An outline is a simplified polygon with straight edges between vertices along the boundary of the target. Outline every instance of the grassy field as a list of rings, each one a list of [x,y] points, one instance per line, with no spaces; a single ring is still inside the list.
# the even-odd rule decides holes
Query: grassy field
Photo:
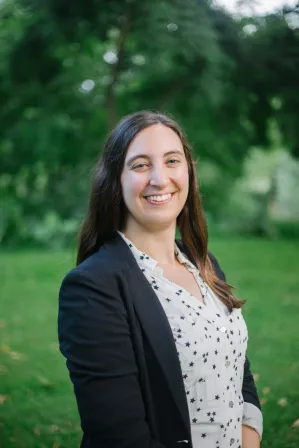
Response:
[[[0,253],[1,292],[0,309],[0,448],[22,447],[31,448],[77,448],[81,434],[76,407],[64,360],[58,350],[56,325],[57,313],[57,294],[62,277],[72,265],[73,255],[65,252],[45,253],[28,251],[17,253]],[[294,242],[274,242],[259,240],[236,240],[214,240],[210,246],[226,273],[229,281],[237,287],[238,296],[248,300],[243,310],[249,329],[249,354],[263,405],[264,421],[264,431],[263,448],[298,448],[299,444],[299,244]]]

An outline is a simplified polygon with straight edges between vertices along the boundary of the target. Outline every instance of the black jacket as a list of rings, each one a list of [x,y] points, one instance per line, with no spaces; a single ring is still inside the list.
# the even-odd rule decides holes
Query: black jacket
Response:
[[[66,358],[77,401],[83,432],[81,448],[167,448],[192,447],[189,414],[180,365],[172,332],[164,311],[157,297],[143,274],[130,250],[120,236],[117,234],[97,252],[67,274],[62,283],[59,296],[59,310],[58,327],[60,347],[62,353]],[[247,358],[244,367],[243,396],[245,402],[249,402],[260,408],[259,400]],[[211,255],[218,278],[225,278],[215,258]]]

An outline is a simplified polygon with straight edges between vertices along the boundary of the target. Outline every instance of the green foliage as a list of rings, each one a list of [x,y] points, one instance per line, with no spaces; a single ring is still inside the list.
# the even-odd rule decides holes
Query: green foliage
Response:
[[[282,237],[282,238],[291,240],[295,240],[295,241],[299,239],[299,221],[297,220],[292,221],[290,220],[280,220],[282,221],[275,220],[277,221],[273,221],[273,225],[277,236]]]
[[[283,141],[294,155],[298,156],[298,91],[299,43],[298,30],[289,24],[289,13],[271,15],[265,18],[252,17],[237,20],[219,8],[212,7],[209,0],[165,0],[161,1],[117,0],[90,0],[69,2],[65,0],[4,0],[0,6],[0,102],[0,193],[4,215],[0,220],[0,236],[2,243],[20,242],[27,238],[23,223],[46,223],[48,214],[55,213],[62,220],[80,220],[83,215],[90,169],[101,151],[107,132],[121,116],[139,109],[150,108],[161,110],[170,114],[181,123],[194,147],[196,157],[200,154],[200,165],[214,167],[221,177],[222,189],[216,183],[201,181],[207,212],[217,220],[217,206],[225,200],[233,182],[242,172],[243,162],[252,144],[269,145],[267,131],[269,122],[275,120],[281,132]],[[248,26],[254,26],[255,32],[248,33]]]
[[[267,152],[257,147],[250,148],[243,167],[243,175],[231,185],[225,202],[218,205],[218,222],[212,221],[214,229],[228,233],[235,233],[244,235],[248,234],[277,238],[281,237],[298,238],[298,234],[296,230],[299,225],[299,163],[284,150],[280,148],[278,140],[272,142],[273,148]]]

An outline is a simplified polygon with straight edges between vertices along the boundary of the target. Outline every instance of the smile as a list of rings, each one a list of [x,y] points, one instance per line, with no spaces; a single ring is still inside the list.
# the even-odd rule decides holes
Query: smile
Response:
[[[156,204],[161,205],[166,203],[170,201],[172,198],[174,194],[175,193],[168,193],[170,194],[159,195],[155,195],[144,197],[146,200],[152,204]]]

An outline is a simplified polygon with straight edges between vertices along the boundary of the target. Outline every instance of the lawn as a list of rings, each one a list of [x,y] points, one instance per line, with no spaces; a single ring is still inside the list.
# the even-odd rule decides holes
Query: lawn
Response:
[[[80,427],[74,398],[64,361],[58,349],[56,324],[57,314],[57,294],[62,277],[72,265],[73,254],[65,252],[47,253],[29,251],[17,253],[0,253],[1,290],[0,313],[0,448],[22,447],[29,448],[76,448],[80,440]],[[264,429],[263,448],[298,448],[299,440],[299,242],[230,239],[212,241],[211,248],[227,275],[228,281],[236,286],[238,296],[247,300],[244,311],[249,330],[249,355],[252,365],[252,370],[256,377],[264,414]]]

